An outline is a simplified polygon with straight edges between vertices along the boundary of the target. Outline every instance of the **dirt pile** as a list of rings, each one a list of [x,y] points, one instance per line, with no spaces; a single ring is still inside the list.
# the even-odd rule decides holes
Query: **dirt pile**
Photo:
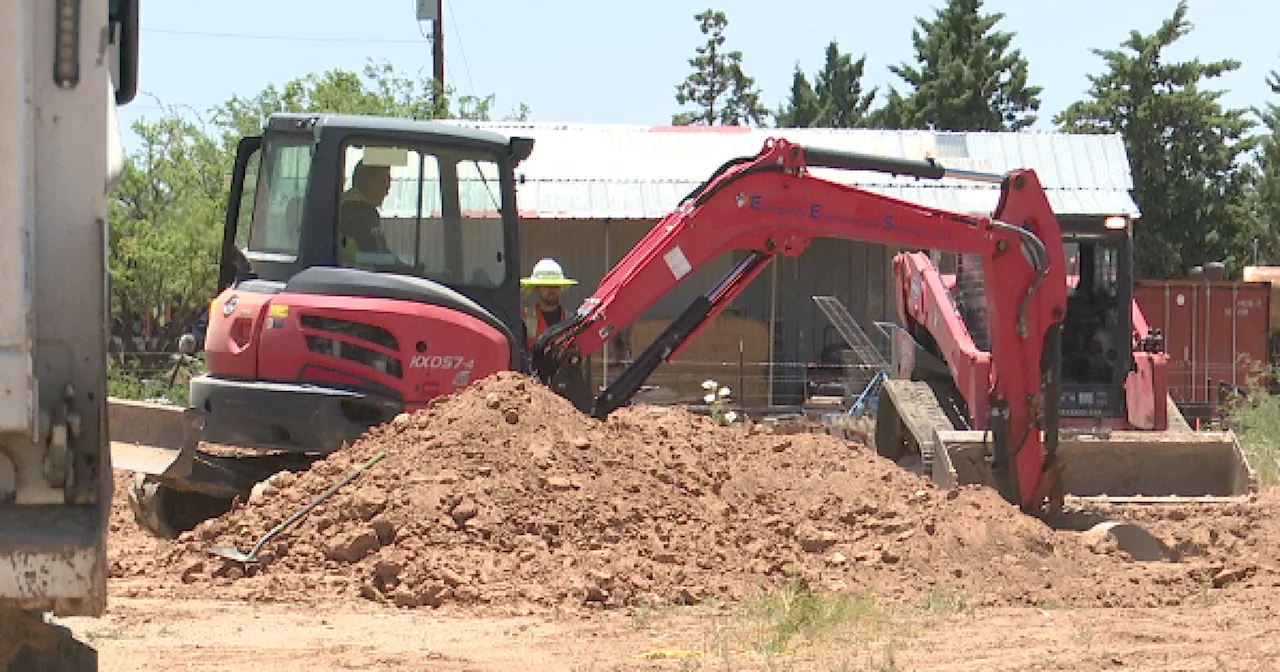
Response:
[[[1151,533],[1167,547],[1175,560],[1185,563],[1196,563],[1215,568],[1214,580],[1218,585],[1228,581],[1246,580],[1257,575],[1267,576],[1276,574],[1280,555],[1280,491],[1272,487],[1246,502],[1210,504],[1185,504],[1161,506],[1119,505],[1097,507],[1098,511],[1116,519],[1133,521]]]
[[[182,536],[177,544],[145,561],[136,552],[112,564],[127,593],[178,592],[280,601],[351,595],[402,606],[680,603],[707,598],[741,598],[800,576],[816,589],[869,591],[886,598],[965,600],[975,604],[1052,603],[1109,606],[1174,604],[1198,593],[1215,569],[1210,563],[1137,565],[1116,554],[1096,553],[1071,534],[1056,533],[982,488],[946,492],[878,457],[866,446],[815,434],[778,435],[761,426],[723,428],[684,410],[646,407],[622,409],[602,423],[583,416],[553,393],[519,374],[502,373],[367,434],[360,442],[298,474],[279,474],[247,504]],[[211,545],[235,545],[247,551],[258,537],[380,450],[387,457],[264,548],[265,567],[251,573],[201,552]]]

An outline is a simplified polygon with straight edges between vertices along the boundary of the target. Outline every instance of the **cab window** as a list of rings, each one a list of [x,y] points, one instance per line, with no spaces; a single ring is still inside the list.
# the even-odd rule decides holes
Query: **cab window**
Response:
[[[344,266],[408,274],[448,284],[492,288],[502,285],[505,279],[505,239],[501,205],[500,170],[497,162],[459,158],[413,146],[399,146],[392,144],[350,144],[344,150],[342,193],[339,200],[339,260]]]
[[[301,216],[306,196],[314,144],[309,136],[277,135],[267,140],[258,170],[256,193],[246,193],[247,200],[242,203],[242,207],[251,207],[253,215],[248,228],[247,252],[283,255],[297,255],[301,236]],[[251,181],[246,175],[246,188]]]

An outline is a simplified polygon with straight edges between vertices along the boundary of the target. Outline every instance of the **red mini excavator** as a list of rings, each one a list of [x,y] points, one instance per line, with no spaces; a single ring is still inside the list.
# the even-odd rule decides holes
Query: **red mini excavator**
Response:
[[[1033,170],[987,175],[948,170],[931,161],[908,161],[804,147],[770,139],[756,156],[728,161],[656,226],[611,272],[571,318],[541,335],[528,358],[519,307],[515,165],[532,152],[532,141],[430,122],[331,115],[278,114],[270,118],[263,136],[243,140],[237,157],[224,241],[221,294],[212,302],[205,348],[209,373],[191,382],[191,406],[168,436],[185,435],[183,445],[131,457],[128,437],[112,435],[118,465],[141,472],[132,498],[140,521],[165,535],[189,527],[278,467],[331,453],[373,426],[499,370],[526,370],[597,418],[629,402],[651,371],[670,358],[778,255],[800,255],[815,238],[839,238],[964,255],[968,275],[986,280],[981,310],[990,328],[978,348],[947,283],[922,253],[898,255],[895,269],[905,322],[898,362],[904,385],[939,380],[961,401],[946,415],[914,420],[947,396],[929,391],[914,407],[895,388],[880,409],[880,452],[896,459],[909,452],[953,470],[970,455],[959,481],[989,483],[1028,512],[1044,516],[1062,506],[1064,465],[1059,452],[1063,322],[1070,316],[1063,233]],[[745,254],[728,275],[686,309],[611,385],[595,396],[583,361],[701,266],[732,251]],[[999,182],[1002,196],[992,217],[980,217],[923,207],[817,177],[809,171],[817,167],[885,172],[924,179],[965,178]],[[197,450],[200,441],[272,451],[272,457],[248,460]],[[952,460],[938,434],[955,430],[980,430]],[[204,495],[208,508],[181,493]],[[112,426],[143,428],[143,422]]]

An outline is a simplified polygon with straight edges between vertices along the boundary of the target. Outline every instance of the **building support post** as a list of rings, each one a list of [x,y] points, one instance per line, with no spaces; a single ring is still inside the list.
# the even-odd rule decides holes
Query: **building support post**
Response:
[[[778,270],[779,258],[776,254],[771,261],[771,289],[768,350],[769,356],[768,370],[767,399],[766,406],[770,408],[774,405],[775,354],[778,291]]]
[[[611,252],[610,224],[611,220],[607,217],[604,221],[604,262],[605,274],[606,276],[611,268],[610,256]],[[602,390],[608,387],[609,383],[610,340],[604,341],[602,353]]]

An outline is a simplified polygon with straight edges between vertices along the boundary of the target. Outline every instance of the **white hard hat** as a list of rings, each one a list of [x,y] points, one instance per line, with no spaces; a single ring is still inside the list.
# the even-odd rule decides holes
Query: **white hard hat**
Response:
[[[564,287],[576,285],[577,281],[566,278],[561,267],[554,259],[545,258],[536,263],[529,278],[521,278],[521,285],[528,287],[537,287],[541,286],[552,287]]]

